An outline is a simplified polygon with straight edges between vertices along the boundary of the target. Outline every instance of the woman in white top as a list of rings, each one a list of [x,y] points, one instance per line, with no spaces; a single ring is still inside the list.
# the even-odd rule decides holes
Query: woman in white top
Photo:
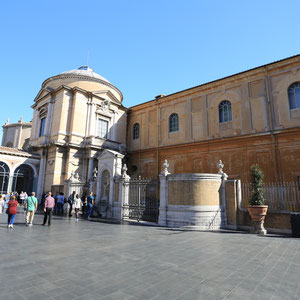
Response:
[[[78,221],[78,213],[82,205],[82,203],[81,199],[80,199],[78,194],[77,193],[74,199],[73,205],[75,209],[75,213],[76,221]]]
[[[4,210],[4,208],[5,202],[2,195],[0,193],[0,214],[2,214]]]

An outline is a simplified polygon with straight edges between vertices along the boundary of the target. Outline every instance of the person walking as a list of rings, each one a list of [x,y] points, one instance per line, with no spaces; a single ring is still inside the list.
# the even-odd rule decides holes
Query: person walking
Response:
[[[77,196],[75,196],[73,204],[75,209],[75,213],[76,221],[78,221],[78,217],[80,208],[82,206],[82,202],[78,194],[75,195]]]
[[[52,213],[55,203],[55,199],[51,196],[51,192],[48,192],[47,196],[45,200],[44,209],[44,216],[43,225],[45,225],[48,218],[48,226],[50,226],[51,225]]]
[[[21,206],[22,205],[24,205],[25,201],[25,194],[22,190],[19,196]]]
[[[73,216],[72,215],[73,204],[75,197],[76,192],[74,190],[73,193],[68,197],[69,211],[69,217]]]
[[[2,194],[0,194],[0,214],[2,214],[4,210],[5,200],[3,198]]]
[[[57,210],[57,215],[63,215],[63,209],[65,201],[65,198],[63,193],[61,191],[57,197],[57,207],[56,212]]]
[[[8,223],[7,227],[9,228],[13,228],[13,225],[15,217],[17,213],[17,211],[18,201],[17,201],[15,196],[11,196],[11,200],[7,203],[7,209],[8,219]]]
[[[10,196],[8,193],[5,197],[4,211],[5,210],[8,208],[7,204],[10,200]]]
[[[33,192],[32,191],[31,196],[27,197],[27,198],[24,205],[26,209],[26,226],[32,226],[33,224],[34,215],[37,209],[38,201],[36,197],[35,196],[35,192]]]
[[[57,198],[59,194],[59,193],[57,190],[56,193],[54,197],[55,201],[55,205],[53,211],[54,214],[57,214],[57,199],[59,198]]]
[[[94,205],[94,201],[93,192],[90,192],[89,196],[87,198],[87,204],[86,219],[90,220],[91,215],[92,216]]]

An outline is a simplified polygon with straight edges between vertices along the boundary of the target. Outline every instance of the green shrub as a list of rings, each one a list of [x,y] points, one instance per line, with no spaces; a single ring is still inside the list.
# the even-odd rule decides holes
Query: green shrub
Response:
[[[251,166],[250,174],[251,178],[251,183],[252,195],[250,199],[249,200],[249,205],[264,205],[264,198],[263,181],[264,175],[262,171],[257,164]]]

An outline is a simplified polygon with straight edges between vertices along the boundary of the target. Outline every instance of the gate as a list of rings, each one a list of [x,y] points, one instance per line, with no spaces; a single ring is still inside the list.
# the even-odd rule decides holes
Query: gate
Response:
[[[140,177],[137,179],[130,179],[129,186],[129,196],[128,203],[123,205],[123,218],[133,219],[138,221],[144,221],[157,223],[159,214],[159,181],[156,179],[141,179]]]

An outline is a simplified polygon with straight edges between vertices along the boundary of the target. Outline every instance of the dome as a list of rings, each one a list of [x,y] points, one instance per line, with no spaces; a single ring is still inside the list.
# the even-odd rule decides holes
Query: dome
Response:
[[[122,102],[123,98],[121,91],[112,84],[104,77],[94,72],[93,69],[87,66],[82,66],[77,69],[66,71],[58,75],[49,78],[44,81],[42,85],[42,88],[50,90],[54,90],[62,86],[67,86],[71,88],[77,87],[90,92],[94,92],[105,91],[109,90],[117,99],[118,101]]]
[[[107,79],[100,75],[94,72],[93,69],[87,66],[82,66],[77,69],[72,70],[61,73],[61,75],[72,75],[85,76],[94,78],[99,79],[105,81],[109,83],[109,82]]]

